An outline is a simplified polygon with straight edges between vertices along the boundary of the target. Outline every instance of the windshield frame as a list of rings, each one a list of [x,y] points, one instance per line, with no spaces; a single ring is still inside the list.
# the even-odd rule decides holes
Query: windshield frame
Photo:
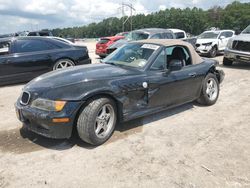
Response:
[[[246,27],[241,33],[242,34],[250,34],[250,25]]]
[[[102,63],[109,64],[115,66],[119,66],[125,68],[134,69],[144,71],[150,68],[150,67],[153,62],[158,56],[159,52],[161,52],[163,47],[163,45],[154,43],[146,42],[130,42],[128,43],[123,45],[117,49],[111,54],[105,58],[101,61]],[[140,67],[130,66],[123,64],[115,64],[107,60],[109,59],[106,58],[111,57],[109,56],[118,52],[118,50],[122,49],[125,46],[130,44],[140,44],[145,45],[143,44],[156,45],[160,47],[154,51],[150,56],[144,66]],[[104,60],[107,59],[106,61]]]

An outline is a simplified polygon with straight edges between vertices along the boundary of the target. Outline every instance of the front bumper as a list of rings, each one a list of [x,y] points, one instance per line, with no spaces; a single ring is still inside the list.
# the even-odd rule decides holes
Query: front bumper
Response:
[[[212,46],[211,45],[207,46],[202,45],[196,48],[196,52],[199,54],[205,55],[209,54],[212,48]]]
[[[108,54],[107,55],[107,50],[103,48],[104,49],[96,49],[95,53],[97,54],[95,55],[103,56],[107,56]]]
[[[250,52],[246,52],[240,51],[229,49],[227,48],[226,50],[225,48],[224,57],[233,61],[249,62],[250,62]]]
[[[23,123],[24,127],[28,128],[31,131],[43,136],[50,138],[60,139],[65,138],[70,138],[71,136],[73,127],[77,113],[81,105],[81,102],[68,102],[64,108],[61,112],[50,112],[37,109],[33,108],[28,105],[29,106],[24,106],[20,104],[19,99],[18,101],[15,105],[17,116],[19,120]],[[52,122],[53,118],[69,118],[69,122],[65,123],[56,123]]]
[[[91,64],[91,59],[89,58],[85,59],[82,59],[78,61],[77,65],[80,65]]]

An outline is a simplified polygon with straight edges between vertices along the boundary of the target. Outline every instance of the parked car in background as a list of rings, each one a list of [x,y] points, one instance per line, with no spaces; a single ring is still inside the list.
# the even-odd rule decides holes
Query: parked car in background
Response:
[[[114,36],[122,36],[126,37],[129,33],[130,32],[120,32],[122,33],[118,33]]]
[[[96,51],[94,52],[102,58],[107,56],[108,55],[107,50],[107,48],[115,42],[119,40],[124,38],[124,36],[122,36],[118,35],[118,36],[105,37],[99,38],[101,39],[97,42],[96,47]]]
[[[42,37],[19,37],[15,38],[1,39],[0,42],[0,85],[10,84],[14,83],[25,82],[30,80],[46,72],[73,66],[77,65],[88,64],[92,62],[90,61],[87,48],[83,46],[82,47],[74,46],[58,40],[50,38]]]
[[[234,36],[235,32],[232,30],[214,30],[212,31],[206,31],[201,34],[197,37],[196,45],[196,51],[201,55],[206,55],[210,57],[214,57],[219,53],[224,51],[230,38],[231,38]]]
[[[219,96],[220,88],[219,84],[223,81],[224,76],[224,72],[217,69],[218,61],[207,59],[202,59],[195,51],[191,44],[178,40],[155,40],[147,40],[132,42],[126,44],[104,59],[102,64],[94,64],[83,67],[65,69],[43,75],[35,79],[26,85],[16,103],[16,108],[18,119],[30,130],[44,136],[52,138],[70,138],[75,127],[81,139],[84,141],[94,145],[98,145],[102,144],[110,138],[114,130],[117,123],[127,121],[196,100],[203,105],[211,105],[215,104]]]
[[[241,32],[241,34],[230,39],[225,50],[223,62],[224,65],[228,66],[232,65],[234,61],[249,62],[250,64],[250,24],[246,29]]]
[[[171,30],[174,34],[176,38],[176,39],[180,39],[184,41],[188,42],[193,45],[194,49],[195,47],[195,46],[197,39],[196,37],[188,37],[187,33],[183,30],[178,29],[174,29],[171,28],[167,30]]]
[[[11,33],[13,34],[4,34],[0,35],[0,39],[3,38],[8,38],[16,36],[15,35],[15,33]]]
[[[61,41],[62,42],[64,42],[71,45],[76,45],[71,41],[69,40],[64,38],[51,36],[47,36],[47,38],[50,38]]]
[[[185,31],[184,30],[176,29],[169,28],[168,30],[172,31],[174,34],[177,40],[178,39],[186,39],[187,37],[187,35]]]
[[[144,28],[146,29],[141,29],[132,31],[122,40],[120,40],[111,45],[107,48],[107,53],[109,54],[116,50],[118,48],[127,43],[131,41],[134,41],[146,39],[174,39],[176,38],[174,34],[171,30],[159,28]]]
[[[45,30],[43,31],[35,31],[29,32],[27,36],[53,36],[52,32],[50,31]]]
[[[73,43],[75,43],[75,38],[69,37],[65,38],[65,39],[72,42]]]

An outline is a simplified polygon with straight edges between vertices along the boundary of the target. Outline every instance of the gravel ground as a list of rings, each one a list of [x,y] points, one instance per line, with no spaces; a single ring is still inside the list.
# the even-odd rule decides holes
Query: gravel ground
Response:
[[[0,112],[1,116],[0,129],[0,187],[127,187],[202,187],[250,187],[250,88],[250,64],[238,63],[229,68],[219,66],[225,71],[226,76],[221,88],[220,96],[216,104],[210,107],[205,107],[192,103],[150,116],[119,125],[111,139],[102,146],[94,147],[84,143],[75,136],[68,140],[51,140],[21,129],[22,125],[16,118],[14,107],[14,103],[20,94],[23,85],[0,87]],[[94,64],[99,61],[94,52],[95,42],[84,42],[88,47]],[[217,57],[221,64],[222,56]]]

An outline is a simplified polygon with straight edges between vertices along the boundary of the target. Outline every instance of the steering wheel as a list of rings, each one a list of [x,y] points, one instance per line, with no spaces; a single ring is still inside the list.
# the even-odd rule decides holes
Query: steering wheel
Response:
[[[141,54],[137,53],[139,52],[133,51],[125,61],[128,62],[132,62],[138,59],[139,59],[139,55]]]

